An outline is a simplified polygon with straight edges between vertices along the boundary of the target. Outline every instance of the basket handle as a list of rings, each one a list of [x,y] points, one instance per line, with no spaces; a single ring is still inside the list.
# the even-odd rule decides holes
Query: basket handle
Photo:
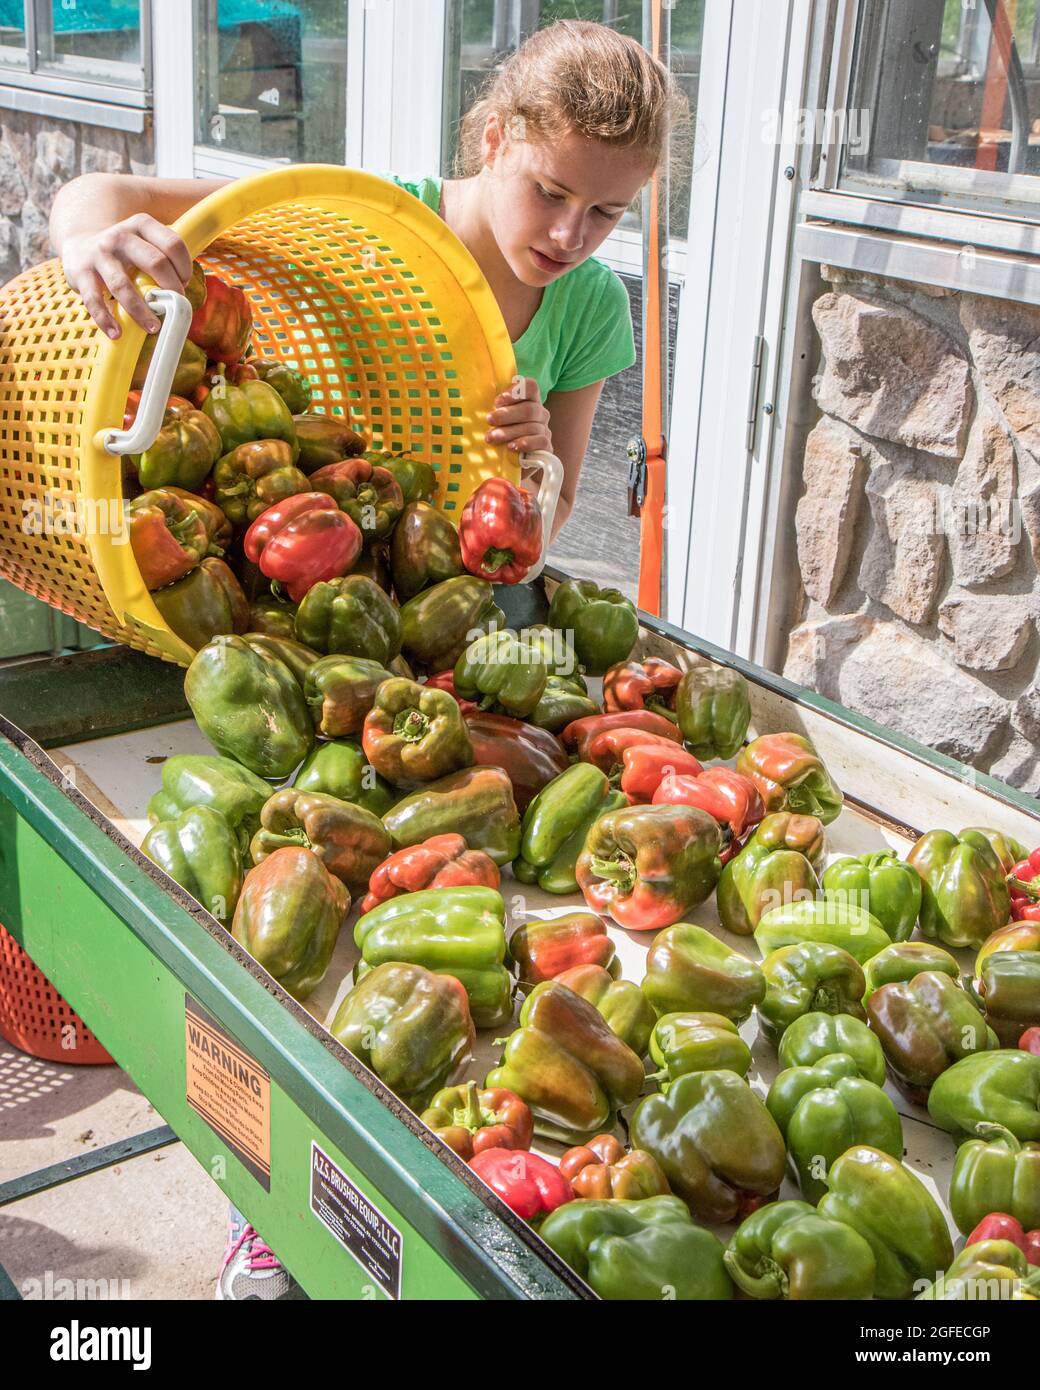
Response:
[[[537,563],[524,577],[524,582],[529,583],[540,574],[547,560],[553,520],[561,492],[563,479],[563,466],[558,457],[544,450],[523,454],[521,465],[521,482],[533,491],[534,476],[540,473],[535,494],[543,520],[543,535],[541,555]]]
[[[129,430],[107,429],[99,431],[96,440],[97,446],[114,455],[141,453],[152,445],[161,430],[167,402],[193,315],[192,305],[183,294],[153,286],[144,293],[145,301],[162,320],[153,354],[147,370],[136,417]]]

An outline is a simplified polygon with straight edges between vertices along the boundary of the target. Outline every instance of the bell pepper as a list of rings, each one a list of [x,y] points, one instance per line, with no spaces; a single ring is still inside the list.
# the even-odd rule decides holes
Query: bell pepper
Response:
[[[681,1012],[708,1011],[724,1015],[739,1025],[749,1018],[754,1007],[762,1002],[765,992],[765,981],[758,963],[730,949],[703,927],[687,923],[680,923],[663,931],[654,940],[646,958],[646,972],[641,987],[658,1016]]]
[[[877,920],[863,909],[843,901],[826,898],[822,900],[802,900],[768,910],[760,919],[753,935],[765,955],[781,946],[803,942],[818,941],[839,946],[857,959],[862,965],[890,943],[886,932]]]
[[[293,781],[293,787],[300,792],[325,794],[355,804],[380,817],[394,804],[397,794],[370,766],[358,741],[350,737],[318,743],[304,760]]]
[[[557,1168],[539,1155],[505,1148],[490,1148],[482,1151],[470,1161],[470,1167],[520,1219],[537,1224],[549,1214],[572,1200],[574,1195],[570,1185]]]
[[[324,466],[309,475],[311,486],[317,492],[328,495],[356,526],[366,546],[382,543],[388,539],[404,509],[403,497],[398,483],[391,473],[362,457],[344,460]]]
[[[299,845],[311,850],[329,872],[345,884],[353,896],[365,889],[371,875],[390,851],[389,837],[380,819],[362,807],[319,792],[305,792],[291,786],[278,791],[268,799],[261,813],[261,826],[251,842],[250,851],[253,863],[257,864],[287,845]]]
[[[616,728],[604,730],[594,735],[585,745],[583,755],[580,760],[588,762],[607,774],[613,786],[618,784],[624,769],[623,759],[625,751],[637,746],[655,746],[667,753],[670,749],[678,752],[678,746],[673,742],[637,729]]]
[[[550,603],[548,623],[553,629],[573,633],[573,645],[578,661],[587,673],[594,676],[603,675],[613,665],[627,660],[637,640],[639,628],[635,605],[617,589],[609,588],[602,589],[590,580],[568,580],[558,586]]]
[[[748,1215],[731,1238],[723,1258],[730,1276],[741,1291],[756,1300],[860,1300],[873,1298],[876,1264],[872,1247],[860,1233],[844,1222],[819,1214],[807,1201],[789,1200],[772,1203]]]
[[[629,799],[630,804],[650,803],[663,780],[676,775],[689,782],[699,777],[704,770],[699,761],[680,747],[665,740],[657,742],[631,744],[622,751],[622,769],[619,785]]]
[[[390,566],[395,593],[402,604],[429,586],[463,574],[466,570],[462,561],[458,531],[449,517],[427,501],[413,501],[405,506],[393,532],[390,547]]]
[[[759,788],[767,812],[787,810],[818,817],[825,826],[838,817],[843,804],[843,794],[833,781],[810,741],[802,735],[787,732],[760,736],[740,751],[735,769],[751,778]]]
[[[363,747],[371,765],[397,789],[412,790],[474,763],[473,752],[468,731],[457,703],[448,693],[401,678],[394,677],[380,685],[375,694],[372,707],[365,718],[362,739]]]
[[[871,995],[867,1005],[870,1027],[881,1042],[891,1072],[898,1085],[913,1102],[923,1105],[929,1089],[939,1074],[964,1056],[998,1047],[997,1038],[966,991],[941,972],[924,972],[910,981],[884,985]]]
[[[408,452],[370,451],[366,455],[372,462],[376,462],[391,472],[400,485],[406,506],[418,501],[432,502],[437,490],[437,473],[428,461],[412,458]]]
[[[535,884],[554,895],[577,892],[576,864],[592,825],[606,811],[624,805],[623,793],[612,793],[606,774],[588,764],[578,763],[562,772],[536,795],[524,813],[519,853],[513,864],[513,875],[522,883]]]
[[[459,657],[454,668],[455,687],[461,697],[476,701],[479,708],[522,718],[534,710],[544,690],[547,678],[547,669],[536,648],[512,631],[505,629],[479,636]]]
[[[601,708],[589,695],[580,680],[560,676],[548,675],[542,696],[534,710],[528,717],[529,723],[557,734],[575,721],[602,713]]]
[[[649,1042],[650,1057],[659,1069],[653,1076],[664,1092],[680,1076],[695,1072],[717,1070],[731,1071],[745,1077],[752,1061],[751,1050],[739,1034],[737,1026],[731,1019],[711,1011],[666,1013],[656,1023]]]
[[[365,719],[373,704],[378,687],[393,676],[384,664],[358,656],[334,654],[319,660],[308,670],[305,680],[305,696],[317,732],[329,738],[361,733]]]
[[[373,544],[362,550],[360,557],[355,563],[350,572],[368,578],[387,594],[391,594],[392,584],[389,568],[387,546],[378,544]]]
[[[381,903],[405,894],[409,895],[427,889],[433,890],[475,885],[497,890],[501,880],[499,868],[484,852],[468,849],[463,837],[455,832],[432,837],[421,844],[400,850],[388,856],[373,872],[369,881],[369,890],[361,905],[362,914],[369,912]]]
[[[782,1136],[768,1111],[743,1078],[728,1069],[686,1073],[671,1084],[667,1092],[642,1099],[631,1120],[631,1144],[655,1156],[674,1193],[685,1200],[695,1218],[713,1225],[741,1218],[775,1196],[784,1176],[785,1150]]]
[[[211,471],[222,451],[220,435],[211,420],[203,412],[192,409],[185,411],[167,408],[159,434],[150,446],[140,454],[131,456],[142,488],[156,489],[174,485],[191,492],[198,488]]]
[[[781,812],[765,816],[742,849],[724,865],[719,880],[716,899],[720,922],[725,929],[739,935],[749,935],[756,931],[765,914],[781,907],[815,897],[820,887],[815,866],[819,862],[823,847],[823,828],[818,818]]]
[[[635,806],[611,811],[600,817],[590,829],[575,868],[576,881],[591,909],[610,916],[626,929],[645,931],[669,926],[708,897],[719,880],[721,833],[716,822],[706,813],[692,806]]]
[[[504,1089],[480,1090],[474,1080],[438,1091],[420,1117],[463,1161],[470,1162],[475,1155],[492,1148],[503,1150],[529,1150],[533,1136],[533,1119],[529,1107],[519,1097]]]
[[[1040,1143],[1022,1143],[1009,1131],[999,1124],[981,1123],[976,1126],[976,1136],[959,1146],[950,1183],[949,1202],[951,1213],[959,1230],[966,1235],[992,1212],[1004,1213],[1018,1224],[1024,1240],[1023,1228],[1040,1227]],[[1040,1232],[1035,1232],[1037,1252],[1040,1256]]]
[[[1036,848],[1013,866],[1008,882],[1011,902],[1011,911],[1013,919],[1024,921],[1040,921],[1040,848]]]
[[[855,1145],[838,1158],[829,1169],[828,1191],[817,1206],[820,1215],[843,1221],[864,1236],[873,1249],[876,1263],[875,1296],[880,1299],[907,1299],[913,1296],[916,1280],[935,1276],[935,1271],[946,1267],[952,1259],[952,1243],[943,1213],[922,1181],[898,1160],[869,1145]]]
[[[265,596],[255,599],[250,606],[249,630],[283,638],[295,639],[294,621],[297,605],[271,596]]]
[[[968,1244],[954,1260],[949,1269],[918,1295],[918,1300],[955,1301],[1035,1301],[1040,1294],[1040,1274],[1030,1267],[1025,1257],[1012,1241],[989,1239]]]
[[[209,543],[206,554],[221,559],[232,543],[232,529],[230,522],[216,503],[199,494],[177,486],[170,485],[155,491],[162,494],[172,494],[198,515],[205,527]],[[138,496],[131,505],[147,505],[146,499],[152,500],[152,494],[144,493]]]
[[[788,1027],[798,1018],[809,1012],[849,1015],[863,1021],[867,1018],[862,1002],[865,986],[863,970],[855,958],[841,948],[820,942],[810,942],[781,947],[769,954],[761,964],[767,992],[758,1007],[763,1034],[776,1044]]]
[[[249,362],[241,362],[230,365],[218,362],[207,361],[207,366],[200,382],[191,394],[191,400],[196,408],[201,408],[211,392],[223,393],[230,384],[237,387],[246,383],[260,379],[255,367]]]
[[[973,827],[961,832],[962,836],[969,834],[980,836],[987,842],[998,860],[1005,875],[1010,876],[1013,872],[1015,864],[1029,856],[1026,846],[1013,837],[1001,831],[986,827]]]
[[[531,986],[557,977],[576,966],[595,965],[602,968],[614,979],[620,974],[620,962],[616,960],[614,943],[607,933],[602,919],[591,913],[575,912],[549,919],[533,919],[516,928],[509,940],[509,954],[517,969],[517,976],[521,986]]]
[[[456,977],[466,987],[473,1022],[478,1029],[498,1027],[512,1016],[512,979],[504,964],[506,949],[504,927],[505,905],[498,891],[475,884],[458,887],[421,890],[384,901],[360,916],[355,927],[354,940],[362,955],[359,973],[390,961],[404,961]]]
[[[979,947],[993,931],[1006,925],[1010,915],[1010,898],[1002,864],[987,838],[979,830],[968,830],[958,836],[944,830],[932,830],[923,835],[912,848],[907,861],[922,878],[921,933],[952,947]]]
[[[341,576],[351,569],[361,551],[361,535],[351,519],[339,510],[332,499],[316,492],[304,492],[289,497],[261,513],[251,524],[244,537],[243,549],[247,559],[258,564],[263,574],[284,587],[293,602],[299,604],[315,584]]]
[[[384,963],[363,976],[341,1003],[330,1028],[333,1036],[375,1074],[406,1105],[420,1114],[432,1099],[467,1062],[476,1037],[464,986],[451,975],[435,974],[417,965],[401,962]]]
[[[207,807],[219,812],[236,836],[240,850],[244,855],[259,824],[261,810],[271,793],[270,785],[241,764],[229,758],[208,755],[177,754],[163,762],[161,789],[148,801],[147,812],[151,824],[176,819],[184,812],[196,807]]]
[[[908,941],[887,946],[864,963],[865,990],[864,1003],[881,985],[909,981],[922,972],[926,971],[943,973],[956,982],[960,979],[960,968],[955,958],[942,948],[928,942]]]
[[[482,850],[500,867],[516,857],[520,842],[520,822],[508,775],[500,768],[476,766],[447,775],[404,797],[382,817],[396,849],[420,843],[434,836],[452,831],[462,834],[470,848]]]
[[[981,976],[982,966],[987,957],[992,954],[1012,951],[1025,952],[1040,952],[1040,921],[1035,922],[1029,919],[1016,919],[992,933],[985,940],[976,955],[974,973],[976,977]]]
[[[829,1169],[840,1156],[855,1145],[869,1145],[899,1161],[903,1152],[902,1122],[893,1102],[881,1087],[859,1075],[857,1064],[849,1054],[839,1052],[824,1056],[811,1065],[799,1065],[782,1070],[771,1085],[765,1104],[783,1134],[802,1194],[808,1202],[816,1203],[826,1192]]]
[[[508,716],[480,710],[466,701],[463,710],[464,722],[472,744],[474,763],[500,767],[509,775],[518,809],[522,815],[537,794],[552,781],[570,767],[569,759],[558,740],[549,732]]]
[[[1021,1222],[1005,1212],[993,1211],[983,1217],[978,1224],[966,1237],[967,1246],[986,1240],[1007,1240],[1017,1247],[1026,1257],[1029,1264],[1033,1266],[1040,1266],[1040,1229],[1026,1231]]]
[[[825,894],[830,897],[842,897],[865,908],[881,923],[892,942],[899,943],[906,941],[914,929],[920,912],[921,880],[912,866],[900,860],[893,851],[885,850],[836,860],[826,868],[822,881]]]
[[[1036,1027],[1028,1029],[1024,1032],[1019,1040],[1018,1045],[1019,1049],[1040,1057],[1040,1027]]]
[[[979,978],[969,984],[969,992],[985,1013],[987,1022],[1003,1047],[1015,1047],[1025,1028],[1040,1024],[1040,952],[1008,951],[989,954],[984,958]]]
[[[746,680],[739,672],[695,656],[676,689],[674,706],[679,727],[690,750],[701,759],[729,759],[740,750],[746,736],[751,716],[749,688]],[[745,768],[738,766],[738,771],[747,772]],[[768,806],[773,811],[780,806]]]
[[[353,429],[345,419],[318,412],[293,412],[292,421],[299,448],[299,466],[308,476],[323,467],[366,453],[366,442],[363,436]]]
[[[659,658],[649,657],[640,662],[626,661],[616,663],[605,673],[603,682],[604,706],[608,712],[642,709],[651,709],[676,722],[675,708],[676,690],[682,678],[682,672],[672,664]]]
[[[205,350],[210,359],[229,365],[239,362],[245,355],[252,331],[253,319],[250,303],[243,290],[212,274],[205,274],[205,297],[194,313],[188,332],[188,339]]]
[[[232,924],[232,935],[266,971],[297,999],[305,999],[323,980],[343,921],[349,911],[350,897],[346,887],[325,869],[316,854],[301,846],[286,846],[275,851],[246,874]]]
[[[401,651],[401,623],[398,611],[389,596],[370,579],[356,574],[315,583],[300,603],[295,622],[297,639],[322,652],[369,658],[384,665]]]
[[[587,1144],[573,1147],[566,1151],[560,1161],[560,1172],[571,1184],[576,1198],[591,1200],[614,1200],[637,1201],[670,1193],[668,1183],[658,1163],[650,1154],[638,1150],[628,1151],[612,1134],[601,1134],[590,1139]]]
[[[484,482],[472,493],[463,510],[459,523],[459,537],[463,563],[470,573],[496,583],[518,584],[541,556],[543,540],[542,516],[535,495],[502,477],[493,477]]]
[[[277,391],[263,381],[246,381],[239,386],[223,381],[208,394],[202,404],[202,411],[216,427],[220,435],[223,455],[235,453],[244,445],[255,442],[284,443],[288,452],[286,464],[296,464],[301,454],[293,419]],[[307,472],[302,466],[298,471]]]
[[[289,777],[313,746],[314,734],[304,695],[291,671],[282,662],[260,655],[239,636],[218,636],[196,653],[185,678],[185,697],[201,730],[219,752],[238,761],[257,775],[274,779]]]
[[[535,1133],[577,1144],[612,1125],[615,1109],[635,1101],[643,1086],[644,1068],[638,1056],[615,1034],[596,1007],[554,979],[536,986],[521,1008],[520,1027],[506,1040],[500,1065],[489,1073],[485,1086],[503,1086],[524,1098],[535,1116]]]
[[[598,736],[608,731],[633,729],[656,736],[681,747],[682,737],[677,728],[662,716],[648,710],[596,715],[577,719],[563,729],[561,740],[568,752],[576,755],[580,761],[590,761],[589,750],[592,743]],[[648,738],[647,743],[655,741]]]
[[[312,665],[321,659],[321,654],[290,637],[285,638],[247,631],[243,635],[243,639],[256,651],[270,658],[274,658],[280,661],[290,669],[301,688],[305,689],[306,675]]]
[[[218,811],[202,804],[187,810],[174,819],[160,822],[150,828],[141,844],[142,852],[162,869],[225,926],[229,924],[234,914],[243,880],[242,858],[237,835]]]
[[[684,1203],[677,1197],[665,1195],[635,1201],[611,1200],[584,1200],[566,1204],[544,1222],[539,1235],[577,1273],[601,1299],[612,1301],[718,1301],[732,1298],[732,1285],[724,1267],[722,1243],[710,1232],[696,1225]]]
[[[849,1015],[833,1015],[818,1011],[803,1015],[792,1023],[783,1034],[778,1047],[779,1067],[811,1066],[834,1053],[845,1053],[855,1062],[861,1076],[879,1086],[884,1086],[886,1073],[884,1052],[878,1039],[863,1022]]]
[[[425,684],[431,688],[446,691],[455,699],[463,713],[468,713],[477,709],[475,702],[463,700],[458,694],[454,685],[454,674],[453,670],[428,675],[425,679]]]
[[[191,341],[186,341],[180,353],[171,386],[171,393],[180,398],[190,398],[205,374],[207,363],[206,352]],[[131,384],[138,394],[143,387],[152,360],[158,335],[147,334],[145,338],[134,367]]]
[[[235,525],[243,525],[253,521],[268,508],[296,494],[309,492],[309,484],[304,474],[292,464],[290,447],[284,441],[263,439],[242,444],[219,458],[213,472],[216,502]]]
[[[673,774],[664,777],[652,797],[652,804],[680,804],[696,806],[710,814],[723,827],[725,844],[720,858],[724,866],[741,848],[742,841],[750,837],[749,828],[762,820],[764,810],[758,790],[748,778],[724,766],[716,766],[704,770],[696,776]]]
[[[176,634],[197,651],[218,635],[243,634],[249,623],[249,605],[235,575],[223,561],[215,558],[205,558],[198,567],[176,582],[153,593],[153,600],[162,617]]]
[[[974,1135],[978,1124],[989,1122],[1002,1125],[1021,1141],[1040,1141],[1040,1056],[1021,1050],[1007,1049],[968,1055],[943,1072],[932,1087],[928,1100],[929,1114],[939,1127],[957,1136]]]
[[[413,597],[401,609],[402,648],[410,657],[434,671],[454,668],[458,659],[478,634],[504,627],[504,616],[494,600],[491,584],[467,574],[436,584]]]
[[[614,978],[609,970],[597,964],[579,964],[566,969],[556,977],[559,982],[594,1005],[607,1022],[612,1031],[640,1057],[645,1056],[655,1021],[655,1013],[639,986],[633,982]]]
[[[251,362],[258,378],[275,389],[282,398],[291,415],[295,416],[308,410],[312,397],[312,387],[310,379],[295,366],[276,358],[254,357]]]
[[[130,544],[145,586],[152,591],[173,583],[195,569],[209,550],[210,542],[206,527],[198,513],[170,491],[163,489],[149,492],[131,502],[128,516]]]

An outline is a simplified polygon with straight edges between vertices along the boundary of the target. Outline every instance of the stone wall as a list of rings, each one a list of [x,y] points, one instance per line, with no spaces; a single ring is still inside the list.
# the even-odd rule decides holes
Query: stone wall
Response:
[[[53,199],[61,186],[80,174],[97,171],[154,174],[154,148],[150,113],[145,116],[145,131],[137,134],[7,110],[0,110],[0,284],[19,272],[52,256],[48,234],[48,221]]]
[[[1040,795],[1040,645],[1037,634],[1040,586],[1040,308],[824,267],[821,274],[830,287],[812,306],[821,353],[813,394],[821,415],[807,439],[795,531],[805,606],[788,640],[787,677],[1022,789]]]

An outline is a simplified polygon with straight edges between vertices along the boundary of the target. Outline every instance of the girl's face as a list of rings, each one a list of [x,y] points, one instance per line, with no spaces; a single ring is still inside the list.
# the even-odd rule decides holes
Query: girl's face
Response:
[[[527,286],[542,288],[595,253],[653,172],[645,152],[620,149],[571,133],[557,144],[549,145],[513,139],[498,142],[497,118],[490,116],[485,135],[485,170],[494,183],[489,222],[501,253],[518,279]]]

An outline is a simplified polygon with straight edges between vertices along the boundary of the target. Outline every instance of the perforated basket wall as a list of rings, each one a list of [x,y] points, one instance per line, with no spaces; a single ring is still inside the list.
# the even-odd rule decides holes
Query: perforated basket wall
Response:
[[[495,395],[508,388],[516,368],[511,344],[498,306],[473,257],[435,213],[405,191],[374,176],[329,165],[285,168],[234,182],[196,205],[174,227],[205,268],[242,287],[252,301],[256,352],[292,363],[310,376],[315,391],[312,409],[346,417],[378,448],[406,449],[432,464],[438,476],[437,506],[456,516],[473,490],[494,474],[519,479],[519,462],[509,450],[485,443],[486,415]],[[123,527],[123,464],[99,446],[101,432],[122,425],[124,405],[144,333],[119,309],[122,336],[113,343],[93,324],[79,296],[67,286],[59,262],[50,260],[0,288],[0,575],[116,640],[185,665],[194,653],[168,629],[140,579]]]
[[[68,1064],[91,1065],[106,1064],[114,1061],[83,1021],[68,1004],[4,927],[0,925],[0,1036],[21,1050],[39,1058]]]

